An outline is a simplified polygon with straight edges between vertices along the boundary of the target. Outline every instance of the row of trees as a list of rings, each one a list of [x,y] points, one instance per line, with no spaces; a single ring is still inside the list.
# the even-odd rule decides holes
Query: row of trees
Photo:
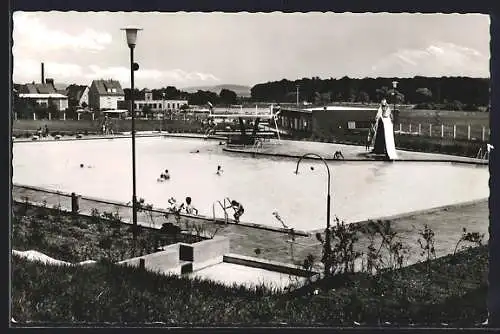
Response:
[[[411,78],[374,78],[354,79],[347,77],[339,79],[322,79],[318,77],[308,78],[292,81],[284,79],[280,81],[269,82],[255,85],[251,90],[251,97],[253,101],[296,102],[297,84],[299,88],[300,100],[318,104],[324,104],[334,102],[359,102],[363,103],[378,102],[382,98],[389,98],[393,97],[392,81],[398,81],[396,94],[399,102],[405,102],[411,104],[448,104],[474,107],[489,105],[490,83],[488,78],[451,77],[417,77]]]

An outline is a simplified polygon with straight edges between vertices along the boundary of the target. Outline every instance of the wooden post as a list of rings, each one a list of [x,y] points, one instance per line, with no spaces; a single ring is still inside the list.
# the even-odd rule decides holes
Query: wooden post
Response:
[[[33,113],[33,120],[36,120],[36,113]]]
[[[63,119],[65,122],[66,118],[66,114],[64,111],[63,115]]]
[[[79,209],[79,204],[78,200],[79,200],[77,195],[73,192],[72,194],[71,192],[71,209],[73,214],[74,214],[78,213]]]
[[[482,140],[484,143],[485,139],[485,128],[483,125],[482,130]]]
[[[77,113],[77,119],[79,122],[80,118],[81,113]]]
[[[471,128],[469,124],[468,127],[468,133],[467,137],[468,135],[468,140],[472,139],[471,138]]]
[[[445,125],[441,124],[441,138],[445,137],[444,136],[444,126]]]
[[[92,113],[92,119],[94,122],[95,119],[95,115],[93,111]]]
[[[453,127],[453,138],[456,139],[456,124],[454,124]]]
[[[432,124],[429,124],[429,136],[432,137]]]
[[[409,127],[409,131],[411,135],[412,129],[412,125],[410,122]]]
[[[400,122],[399,127],[399,132],[402,132],[402,125]]]
[[[14,120],[18,120],[17,119],[18,115],[17,117],[17,112],[14,112]]]
[[[49,111],[48,115],[48,119],[50,122],[51,118],[51,114]]]
[[[418,127],[418,134],[421,135],[421,125],[419,122]]]
[[[139,260],[139,267],[141,270],[145,270],[145,260],[146,259],[142,258],[140,259]]]

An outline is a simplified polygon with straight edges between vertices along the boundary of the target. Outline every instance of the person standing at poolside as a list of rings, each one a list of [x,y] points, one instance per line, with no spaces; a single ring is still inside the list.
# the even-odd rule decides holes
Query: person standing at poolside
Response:
[[[231,199],[227,198],[230,203],[231,204],[227,207],[224,207],[224,209],[232,208],[234,210],[234,214],[233,216],[236,223],[239,223],[239,218],[243,215],[244,211],[242,204],[234,200],[229,200]]]

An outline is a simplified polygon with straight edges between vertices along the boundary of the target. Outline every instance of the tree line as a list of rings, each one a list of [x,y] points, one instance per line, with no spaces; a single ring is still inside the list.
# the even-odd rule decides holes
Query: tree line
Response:
[[[489,106],[490,84],[489,78],[451,77],[426,77],[418,76],[411,78],[371,78],[355,79],[346,76],[340,79],[320,79],[319,77],[307,78],[291,81],[285,79],[278,81],[257,84],[251,88],[251,100],[256,101],[281,102],[296,102],[297,94],[297,85],[299,92],[299,100],[315,104],[326,104],[334,102],[355,102],[364,103],[379,102],[383,97],[392,100],[397,99],[398,103],[414,104],[421,108],[428,109],[476,110],[480,107],[485,107]],[[394,91],[392,81],[397,81],[397,87]]]
[[[173,86],[168,86],[163,88],[151,90],[153,100],[187,100],[189,105],[205,105],[209,102],[215,105],[230,105],[238,103],[238,98],[236,92],[226,89],[222,89],[218,94],[214,92],[199,90],[193,93],[190,93],[180,90]],[[137,100],[144,100],[144,90],[134,89],[134,98]],[[124,88],[125,100],[129,100],[131,96],[131,92],[130,88]]]

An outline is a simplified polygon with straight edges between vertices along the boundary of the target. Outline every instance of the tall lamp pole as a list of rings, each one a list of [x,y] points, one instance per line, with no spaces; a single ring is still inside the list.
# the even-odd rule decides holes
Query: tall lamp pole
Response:
[[[134,63],[134,49],[136,44],[137,36],[137,32],[143,29],[128,27],[120,30],[125,30],[126,34],[126,40],[130,50],[131,91],[130,95],[131,103],[131,109],[132,125],[131,129],[132,143],[132,168],[133,184],[132,207],[133,233],[134,241],[136,240],[137,234],[137,207],[136,184],[136,177],[135,134],[135,117],[134,84],[134,72],[139,69],[139,65],[136,63]]]
[[[162,114],[163,120],[162,119],[161,131],[165,122],[165,92],[162,92]]]
[[[327,163],[322,156],[314,153],[307,153],[300,157],[297,163],[296,167],[295,174],[298,174],[299,165],[303,158],[313,156],[321,159],[326,167],[327,171],[327,195],[326,199],[327,203],[326,208],[327,220],[326,222],[327,226],[325,231],[325,235],[324,254],[326,260],[325,263],[325,273],[328,274],[330,273],[330,266],[328,265],[331,254],[330,253],[331,249],[330,244],[331,244],[330,235],[331,231],[330,230],[330,212],[331,206],[330,183],[331,185],[330,178],[330,171],[329,167]]]
[[[300,86],[298,83],[296,86],[296,104],[298,108],[299,105],[299,90]]]
[[[397,99],[396,90],[398,83],[398,81],[392,81],[393,89],[394,100],[393,101],[393,115],[395,118],[396,114],[395,116],[396,108],[396,101]]]

